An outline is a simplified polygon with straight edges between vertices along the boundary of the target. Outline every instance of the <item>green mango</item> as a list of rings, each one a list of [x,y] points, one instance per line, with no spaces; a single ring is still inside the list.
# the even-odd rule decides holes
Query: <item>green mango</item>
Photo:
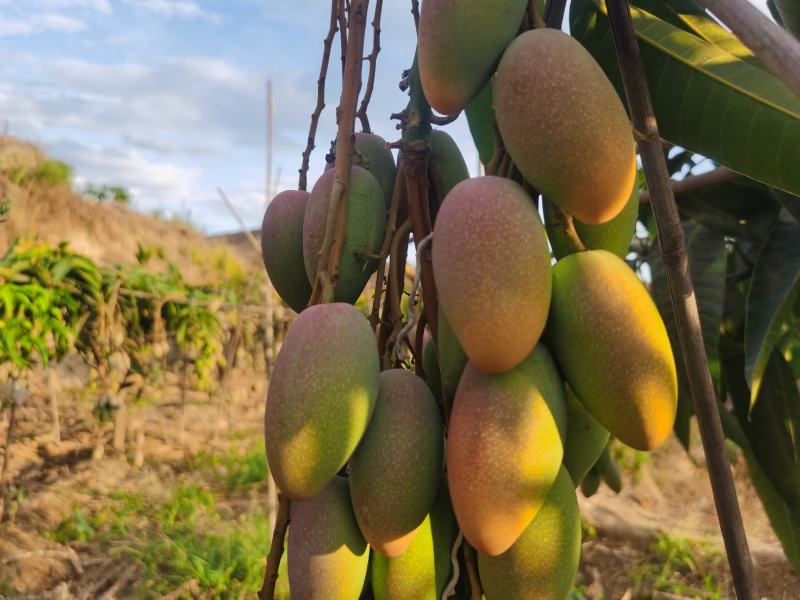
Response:
[[[303,225],[305,210],[310,193],[302,191],[288,190],[280,193],[269,203],[262,222],[261,235],[262,258],[268,275],[276,291],[288,306],[298,313],[304,310],[308,303],[312,289],[305,272],[303,258]]]
[[[583,479],[601,455],[609,440],[609,432],[592,417],[575,395],[571,388],[567,386],[566,390],[567,412],[567,430],[564,451],[563,463],[572,477],[575,486],[579,485]]]
[[[269,468],[278,487],[291,499],[308,499],[318,494],[346,463],[361,440],[372,415],[379,389],[379,361],[374,335],[365,316],[349,304],[336,303],[312,306],[303,311],[291,325],[277,359],[268,389],[265,411],[265,441]]]
[[[627,203],[620,213],[610,221],[601,224],[589,225],[573,220],[576,232],[586,249],[593,250],[606,250],[622,258],[626,257],[630,251],[631,241],[634,235],[639,208],[639,186],[634,184],[634,188]],[[564,229],[554,212],[551,204],[546,202],[544,211],[545,223],[555,258],[560,259],[576,251],[565,234]]]
[[[339,267],[339,275],[334,296],[335,301],[352,304],[357,300],[377,266],[377,261],[372,257],[378,254],[384,239],[386,224],[386,204],[384,194],[378,181],[365,169],[355,166],[351,170],[350,190],[346,198],[348,209],[346,235]],[[305,269],[310,283],[316,280],[319,255],[324,239],[330,196],[335,177],[335,170],[329,170],[324,172],[313,188],[306,209],[303,227],[303,249]]]
[[[494,0],[490,3],[483,0],[425,0],[422,5],[418,39],[419,72],[426,98],[434,109],[445,115],[456,114],[475,98],[491,77],[503,52],[519,31],[523,16],[527,8],[527,0]]]
[[[288,577],[291,597],[306,600],[358,600],[365,584],[369,560],[369,547],[358,528],[352,509],[348,484],[346,479],[336,475],[321,492],[312,499],[293,503],[287,542]]]
[[[441,398],[442,386],[440,368],[438,357],[438,353],[436,344],[431,336],[425,343],[423,347],[422,358],[422,367],[425,373],[426,382],[429,388],[437,398]]]
[[[408,548],[431,507],[436,496],[443,466],[443,428],[436,400],[424,381],[413,373],[403,369],[392,369],[381,372],[378,395],[373,416],[361,442],[350,460],[349,477],[354,510],[360,529],[374,550],[391,557],[400,555]]]
[[[455,141],[445,132],[441,130],[432,130],[430,138],[429,176],[430,185],[429,190],[429,201],[431,209],[431,222],[435,223],[435,219],[440,205],[446,196],[458,183],[469,178],[469,171],[465,161]]]
[[[569,596],[579,565],[581,545],[581,523],[577,499],[571,479],[566,469],[562,468],[543,505],[534,519],[512,547],[500,556],[492,557],[478,554],[478,567],[486,600],[566,600]]]
[[[386,147],[386,142],[381,136],[371,133],[361,132],[354,135],[354,153],[352,165],[361,167],[368,171],[375,177],[384,193],[387,210],[390,205],[394,190],[396,175],[396,163],[391,151]],[[336,166],[334,161],[329,160],[326,165],[326,169],[332,169]],[[335,153],[329,156],[335,160]]]
[[[418,533],[405,553],[395,558],[388,558],[376,552],[372,553],[371,581],[374,600],[439,600],[452,575],[451,551],[458,533],[458,526],[452,511],[446,483],[444,479],[431,511],[419,529]]]
[[[438,310],[438,334],[437,357],[439,361],[441,376],[441,386],[443,397],[453,400],[461,377],[468,360],[467,356],[454,333],[443,311]]]
[[[472,137],[478,151],[481,162],[486,166],[490,163],[494,153],[495,145],[494,140],[495,136],[494,125],[495,115],[493,105],[493,95],[492,84],[490,80],[475,98],[467,105],[465,112]]]

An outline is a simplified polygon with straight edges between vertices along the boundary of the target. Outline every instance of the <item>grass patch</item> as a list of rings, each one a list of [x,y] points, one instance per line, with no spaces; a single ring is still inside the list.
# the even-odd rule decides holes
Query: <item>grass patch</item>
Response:
[[[191,459],[189,468],[194,471],[199,471],[210,477],[211,480],[221,485],[228,491],[238,492],[258,488],[264,485],[267,480],[268,474],[264,443],[261,441],[244,450],[232,448],[223,453],[202,452]]]
[[[715,574],[720,572],[723,567],[724,558],[721,552],[705,543],[661,534],[651,548],[652,556],[651,561],[632,572],[631,577],[639,593],[646,595],[658,591],[704,600],[721,600],[723,596],[722,586]]]
[[[261,586],[270,534],[267,516],[264,512],[248,513],[234,520],[218,506],[215,494],[198,486],[188,485],[175,488],[167,499],[159,503],[138,494],[118,493],[110,497],[111,503],[89,518],[77,510],[49,536],[63,543],[90,541],[113,547],[112,551],[132,558],[142,565],[144,573],[135,590],[137,597],[150,598],[170,592],[192,579],[213,598],[234,599],[254,594]],[[287,597],[286,578],[282,577],[283,595]]]

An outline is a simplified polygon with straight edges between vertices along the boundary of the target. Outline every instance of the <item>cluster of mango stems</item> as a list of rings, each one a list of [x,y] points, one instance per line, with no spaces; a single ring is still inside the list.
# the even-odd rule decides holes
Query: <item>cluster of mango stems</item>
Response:
[[[656,449],[672,431],[677,401],[676,371],[666,329],[648,292],[625,261],[636,220],[638,201],[634,140],[625,109],[600,67],[577,41],[558,30],[537,28],[518,33],[529,2],[508,0],[490,3],[426,0],[419,25],[418,72],[426,100],[441,114],[456,114],[490,85],[504,160],[493,160],[486,176],[471,178],[456,144],[444,131],[432,131],[429,140],[433,273],[439,301],[436,333],[416,355],[425,379],[402,366],[398,337],[393,360],[382,361],[371,322],[354,305],[378,265],[391,211],[397,164],[382,137],[357,133],[347,197],[347,229],[332,303],[307,306],[315,281],[336,173],[327,169],[310,192],[288,191],[275,196],[263,220],[262,245],[266,269],[278,293],[299,315],[291,327],[276,362],[266,402],[265,435],[269,468],[281,493],[293,501],[287,547],[289,584],[293,599],[357,599],[368,584],[375,599],[439,599],[453,594],[461,568],[456,557],[462,539],[477,551],[477,576],[487,600],[568,598],[580,558],[581,526],[575,489],[607,450],[610,435],[639,450]],[[545,198],[544,227],[538,211],[538,192]]]

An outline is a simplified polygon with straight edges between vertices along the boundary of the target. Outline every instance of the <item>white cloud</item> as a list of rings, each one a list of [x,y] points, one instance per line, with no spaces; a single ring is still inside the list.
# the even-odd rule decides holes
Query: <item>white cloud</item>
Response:
[[[199,6],[196,2],[189,0],[125,0],[126,3],[136,7],[136,8],[146,10],[167,17],[175,17],[188,20],[195,19],[199,19],[207,21],[214,24],[220,23],[222,19],[219,14],[207,12]]]
[[[0,37],[23,36],[47,32],[76,33],[86,29],[86,24],[82,21],[57,13],[48,13],[38,14],[34,13],[23,17],[8,17],[0,16]]]
[[[46,8],[69,9],[85,9],[98,12],[104,14],[111,14],[113,10],[109,0],[40,0],[41,5]]]

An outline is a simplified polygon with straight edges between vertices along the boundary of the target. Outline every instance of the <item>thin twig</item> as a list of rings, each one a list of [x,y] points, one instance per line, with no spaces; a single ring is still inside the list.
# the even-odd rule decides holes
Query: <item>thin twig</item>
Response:
[[[782,81],[800,98],[800,42],[787,31],[771,20],[747,0],[699,0],[699,4],[711,12],[739,38],[764,64],[776,77]]]
[[[551,209],[557,219],[559,225],[563,230],[573,250],[577,252],[587,251],[587,249],[576,230],[574,224],[573,216],[565,212],[553,203],[549,203]]]
[[[403,160],[401,160],[397,170],[394,188],[387,221],[386,231],[379,255],[377,269],[375,277],[376,285],[371,313],[369,318],[371,326],[376,332],[380,321],[380,310],[384,281],[386,263],[391,247],[391,243],[397,231],[398,214],[401,205],[406,204],[406,191]]]
[[[759,599],[750,555],[730,466],[715,393],[705,352],[695,292],[689,268],[685,237],[671,185],[665,157],[661,145],[655,116],[627,0],[615,0],[607,3],[614,42],[634,128],[644,134],[637,142],[650,193],[657,226],[658,237],[690,391],[701,435],[718,516],[737,597],[741,600]]]
[[[371,52],[367,59],[370,65],[366,89],[361,103],[357,113],[357,116],[361,122],[362,128],[364,132],[371,133],[371,129],[367,113],[368,108],[373,92],[377,66],[377,59],[381,49],[380,42],[382,8],[383,0],[376,0],[375,11],[372,23],[373,31],[373,40]]]
[[[462,546],[462,551],[470,584],[471,596],[471,600],[482,600],[483,596],[482,589],[478,573],[475,549],[464,539]]]
[[[272,540],[267,559],[267,567],[262,587],[258,595],[261,600],[273,600],[278,576],[278,569],[284,550],[284,542],[287,530],[290,520],[290,502],[288,498],[278,491],[278,508]]]
[[[338,18],[340,34],[341,60],[343,77],[346,67],[346,58],[348,41],[347,12],[347,8],[345,5],[346,0],[339,0],[338,5]]]
[[[411,6],[412,4],[411,12],[413,16],[416,30],[418,31],[419,27],[420,16],[419,7],[419,0],[411,0]]]
[[[419,288],[421,278],[422,270],[418,267],[412,285],[409,303],[409,316],[406,324],[401,330],[396,341],[396,344],[404,339],[408,339],[408,335],[417,320],[417,295]],[[426,251],[433,238],[433,231],[421,241],[416,246],[418,256]]]
[[[334,36],[337,31],[338,0],[332,0],[329,30],[323,44],[323,54],[319,77],[317,83],[317,102],[316,107],[311,117],[307,145],[302,155],[302,165],[299,171],[299,179],[298,190],[307,191],[307,174],[309,167],[311,153],[315,147],[315,138],[320,116],[325,106],[325,86],[332,44]]]
[[[724,167],[719,167],[711,171],[697,175],[689,176],[679,181],[671,181],[670,184],[674,195],[676,196],[693,192],[709,186],[729,181],[739,176],[736,172]],[[651,203],[650,191],[644,190],[640,192],[639,203]]]
[[[409,234],[413,231],[413,223],[409,218],[399,227],[392,241],[390,253],[390,273],[387,297],[384,303],[389,305],[389,319],[382,328],[381,337],[379,341],[379,348],[382,352],[384,368],[389,368],[391,364],[391,352],[402,328],[402,313],[400,303],[403,292],[405,279],[404,274],[404,268],[406,260]],[[381,344],[381,340],[386,340],[385,344]]]
[[[337,135],[336,150],[335,175],[329,201],[325,233],[318,260],[318,274],[309,304],[319,304],[323,296],[326,276],[330,279],[331,284],[335,287],[338,276],[338,267],[346,235],[347,219],[347,204],[345,200],[349,186],[353,151],[353,135],[358,95],[361,85],[362,57],[369,0],[356,0],[350,6],[350,26],[345,76],[339,108],[340,120]]]

